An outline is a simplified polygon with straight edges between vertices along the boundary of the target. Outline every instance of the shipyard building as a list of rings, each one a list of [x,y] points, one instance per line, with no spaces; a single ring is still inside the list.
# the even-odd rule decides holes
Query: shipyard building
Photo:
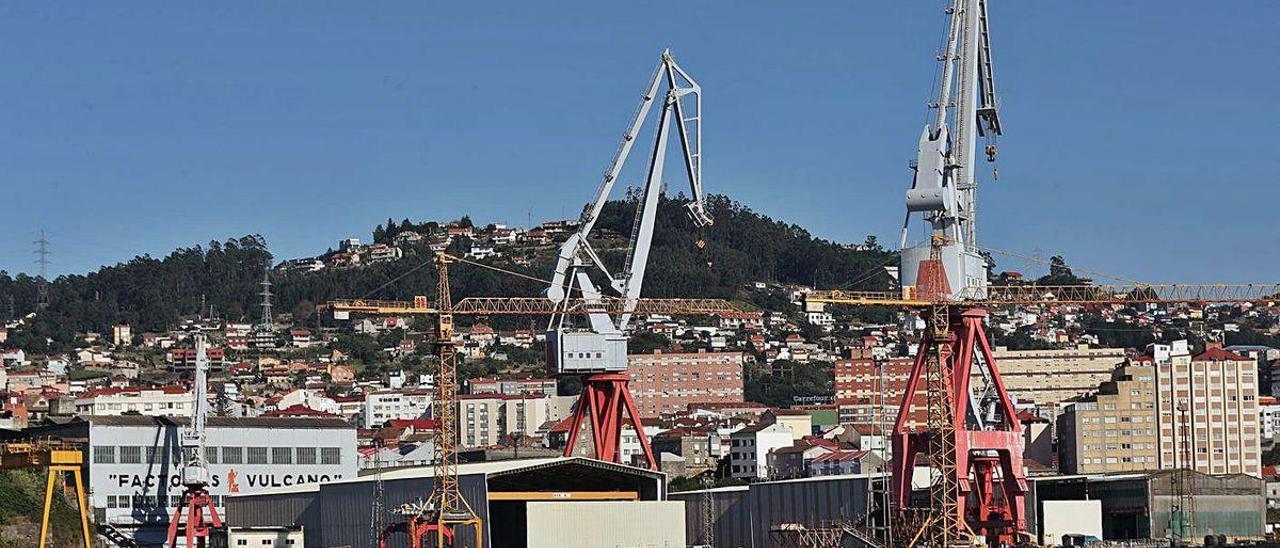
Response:
[[[464,464],[458,467],[459,490],[484,523],[484,546],[521,547],[686,546],[684,504],[666,500],[666,476],[660,472],[578,457],[554,457]],[[293,544],[308,547],[344,546],[354,548],[374,548],[379,532],[401,519],[394,512],[400,505],[420,502],[431,494],[434,480],[432,467],[418,467],[326,482],[232,495],[227,501],[228,536],[233,546],[243,539],[244,545],[259,546],[263,540],[293,539]],[[388,536],[388,548],[408,547],[408,540],[402,532]],[[471,529],[463,527],[457,531],[462,545],[474,545]]]
[[[27,437],[53,437],[86,444],[87,481],[94,522],[102,529],[115,529],[109,535],[127,537],[142,546],[163,545],[170,517],[182,494],[180,434],[188,422],[186,418],[125,415],[117,416],[92,416],[66,424],[27,429],[21,435]],[[355,477],[357,470],[356,434],[353,426],[339,419],[295,418],[239,418],[209,417],[207,425],[208,440],[206,452],[212,481],[209,489],[219,513],[225,516],[226,496],[238,493],[252,493],[276,488]]]

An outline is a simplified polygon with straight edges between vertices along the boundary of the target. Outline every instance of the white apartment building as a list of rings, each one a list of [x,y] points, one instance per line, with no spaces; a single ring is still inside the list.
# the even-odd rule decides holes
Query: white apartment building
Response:
[[[489,393],[459,396],[458,408],[460,442],[463,447],[484,447],[508,443],[512,435],[537,436],[540,428],[544,423],[562,420],[572,412],[573,396],[518,395]]]
[[[1191,463],[1197,471],[1209,474],[1244,473],[1256,476],[1260,474],[1260,415],[1258,407],[1256,361],[1212,345],[1199,355],[1191,357],[1186,341],[1176,341],[1170,345],[1158,344],[1150,346],[1156,368],[1157,396],[1156,404],[1159,439],[1159,463],[1161,468],[1179,468]]]
[[[192,410],[192,395],[186,388],[176,386],[156,387],[158,388],[136,387],[102,388],[88,391],[80,395],[75,401],[76,414],[83,416],[116,416],[131,412],[147,416],[171,416],[190,417]]]
[[[363,427],[368,428],[376,427],[383,424],[392,419],[408,419],[431,418],[433,397],[431,392],[426,390],[411,390],[407,391],[383,391],[366,394],[363,418]]]
[[[759,480],[771,477],[771,471],[768,466],[770,452],[776,449],[792,446],[794,439],[791,429],[787,426],[777,423],[760,423],[742,429],[730,435],[730,472],[733,477],[745,480]]]
[[[1259,420],[1261,437],[1263,442],[1273,441],[1277,432],[1280,432],[1280,404],[1272,398],[1259,405]]]

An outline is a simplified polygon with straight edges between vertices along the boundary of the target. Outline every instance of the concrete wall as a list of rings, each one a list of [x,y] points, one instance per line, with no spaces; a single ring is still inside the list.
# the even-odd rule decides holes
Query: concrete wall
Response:
[[[1055,545],[1060,543],[1064,534],[1079,534],[1090,535],[1100,539],[1103,537],[1101,501],[1093,500],[1084,501],[1045,501],[1040,514],[1042,528],[1040,540],[1043,545]]]
[[[564,548],[594,548],[598,547],[627,548],[669,547],[680,548],[685,546],[685,509],[683,503],[667,501],[622,502],[616,501],[585,501],[581,502],[528,502],[527,507],[527,531],[528,547],[553,546]]]

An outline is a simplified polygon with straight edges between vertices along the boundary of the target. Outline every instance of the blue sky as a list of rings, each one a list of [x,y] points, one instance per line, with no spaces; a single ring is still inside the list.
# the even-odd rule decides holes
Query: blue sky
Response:
[[[916,140],[923,124],[944,22],[941,0],[911,2],[656,2],[643,5],[593,2],[485,4],[469,2],[82,3],[10,3],[0,8],[0,167],[6,206],[0,217],[0,270],[32,270],[32,241],[42,227],[52,239],[52,273],[80,272],[149,252],[261,232],[279,258],[322,252],[344,236],[363,236],[385,218],[445,218],[467,213],[480,222],[523,222],[574,216],[594,189],[663,46],[705,87],[705,187],[830,239],[895,241]],[[992,0],[991,19],[1005,136],[1000,140],[1000,180],[981,188],[979,241],[989,247],[1045,257],[1059,252],[1075,265],[1145,281],[1271,282],[1280,268],[1280,159],[1273,134],[1280,129],[1279,3],[1267,2],[1114,1],[1044,2]],[[1036,271],[1027,261],[996,256],[1000,268]]]

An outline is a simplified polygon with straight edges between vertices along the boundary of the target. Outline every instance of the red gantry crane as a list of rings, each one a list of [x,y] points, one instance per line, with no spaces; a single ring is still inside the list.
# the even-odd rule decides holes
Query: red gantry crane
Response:
[[[436,321],[437,356],[435,414],[441,423],[435,434],[434,490],[425,502],[401,506],[396,512],[403,520],[385,527],[379,537],[379,543],[384,546],[391,534],[408,533],[413,548],[431,545],[442,547],[459,545],[455,540],[456,526],[472,527],[477,548],[483,536],[483,522],[458,490],[456,353],[453,340],[453,315],[489,316],[494,315],[511,315],[618,314],[622,313],[641,314],[734,316],[754,314],[722,299],[564,298],[557,302],[544,297],[472,297],[453,302],[449,290],[449,264],[462,263],[502,271],[491,266],[442,253],[437,255],[437,300],[433,303],[424,295],[409,301],[351,299],[330,301],[324,306],[341,318],[349,318],[351,313],[382,316],[397,315],[433,316]],[[519,273],[503,271],[509,274],[528,277]]]
[[[1014,544],[1026,530],[1025,494],[1027,489],[1022,457],[1023,448],[1022,429],[1000,373],[984,323],[991,307],[1047,305],[1070,305],[1254,303],[1270,304],[1280,300],[1280,284],[1240,285],[1192,285],[1044,286],[1032,285],[968,287],[954,293],[943,290],[944,269],[935,252],[932,264],[923,264],[920,271],[936,273],[921,279],[922,286],[907,286],[900,292],[813,291],[806,298],[809,303],[902,307],[918,310],[927,323],[896,417],[892,435],[893,494],[900,523],[918,527],[902,537],[937,547],[971,536],[983,537],[990,546]],[[910,500],[916,455],[925,455],[934,474],[928,508],[913,508]],[[912,425],[909,414],[918,391],[925,390],[927,409],[925,426]],[[986,386],[971,386],[974,371]]]

